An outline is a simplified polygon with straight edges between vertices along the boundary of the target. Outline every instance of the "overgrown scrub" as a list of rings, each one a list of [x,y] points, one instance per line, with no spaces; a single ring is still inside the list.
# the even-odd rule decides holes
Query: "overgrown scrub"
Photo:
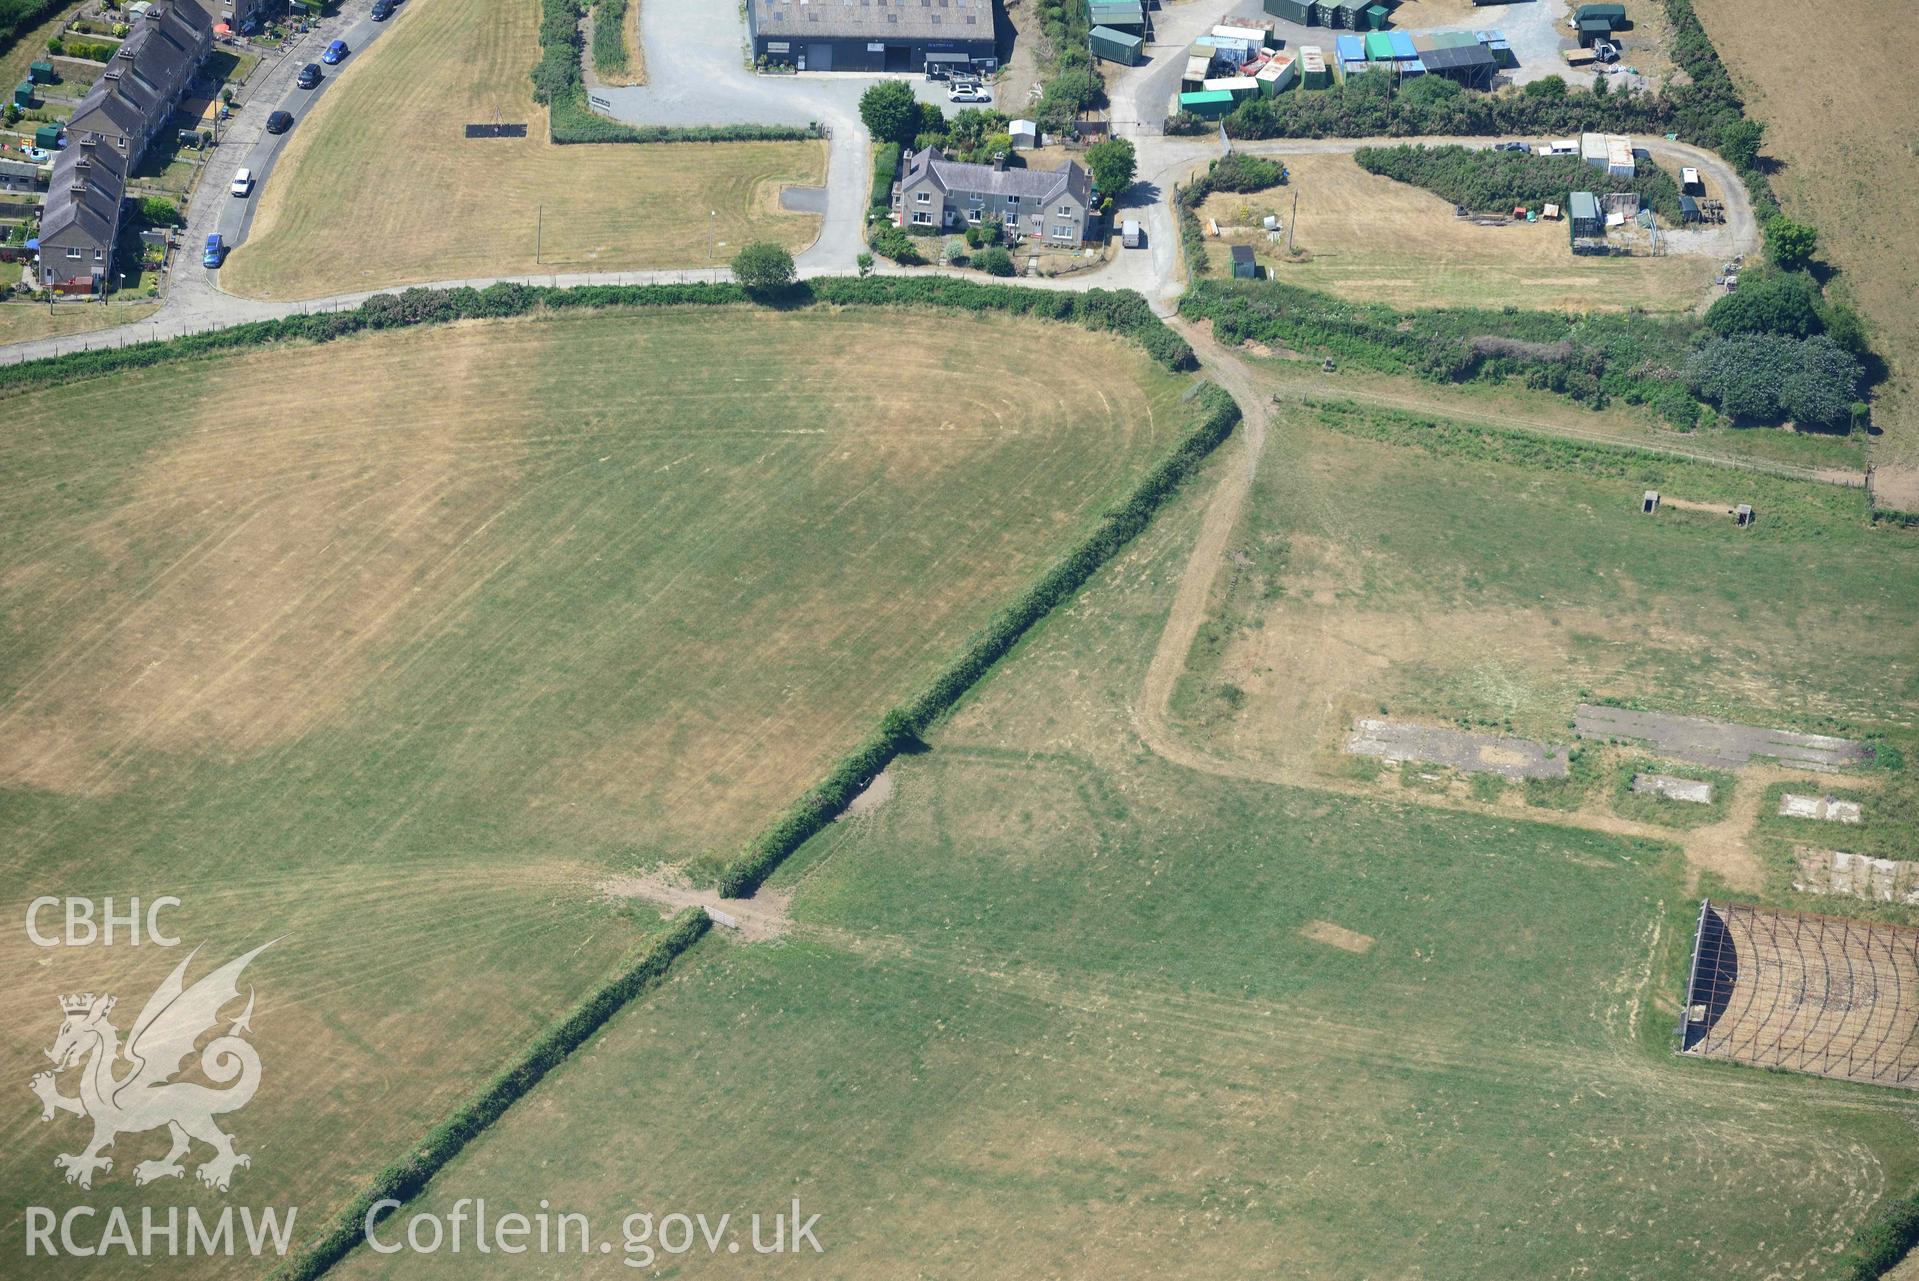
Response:
[[[535,1040],[514,1061],[400,1159],[374,1177],[372,1183],[335,1217],[323,1234],[274,1273],[283,1281],[312,1281],[349,1254],[362,1237],[369,1212],[382,1199],[404,1202],[425,1188],[435,1174],[627,1004],[663,979],[673,961],[705,934],[710,924],[703,910],[693,907],[678,914],[660,937],[648,943],[613,976]]]
[[[593,11],[592,48],[595,69],[602,75],[625,77],[631,72],[631,65],[624,30],[629,0],[596,0]]]
[[[1670,175],[1657,168],[1630,178],[1613,177],[1588,165],[1578,156],[1545,156],[1468,148],[1457,144],[1435,147],[1408,144],[1391,147],[1364,147],[1354,152],[1354,161],[1366,171],[1431,191],[1455,205],[1481,212],[1506,212],[1518,205],[1565,204],[1572,189],[1602,193],[1638,193],[1643,204],[1673,223],[1680,220],[1679,188]]]
[[[902,150],[898,143],[885,142],[875,148],[873,181],[869,204],[871,211],[883,216],[890,210],[892,185],[897,180]]]
[[[539,35],[541,54],[531,73],[535,100],[548,108],[550,140],[558,144],[749,141],[803,140],[820,136],[818,127],[770,125],[673,126],[633,126],[599,116],[588,110],[581,68],[580,0],[543,0]],[[597,56],[602,36],[595,25],[595,50]]]
[[[1142,531],[1179,486],[1230,433],[1240,417],[1239,405],[1221,388],[1209,385],[1193,401],[1193,425],[1179,446],[1141,481],[1127,500],[1104,517],[1097,528],[1014,601],[994,615],[954,661],[910,701],[887,712],[873,732],[763,832],[721,873],[720,890],[729,897],[754,893],[783,860],[834,818],[895,756],[911,745],[970,689],[1041,619],[1076,593],[1093,574]]]
[[[1281,282],[1197,281],[1180,300],[1182,315],[1213,321],[1216,336],[1230,344],[1252,341],[1325,353],[1363,367],[1454,382],[1516,379],[1535,389],[1553,391],[1590,408],[1602,408],[1615,399],[1648,406],[1679,427],[1695,426],[1700,409],[1684,375],[1698,324],[1689,318],[1626,313],[1566,314],[1516,310],[1436,309],[1402,312],[1383,304],[1356,303]]]

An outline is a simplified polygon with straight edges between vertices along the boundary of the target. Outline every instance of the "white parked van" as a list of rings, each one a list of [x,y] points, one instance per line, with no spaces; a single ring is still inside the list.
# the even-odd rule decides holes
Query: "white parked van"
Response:
[[[253,184],[253,178],[250,169],[243,167],[238,169],[230,185],[230,192],[235,197],[245,198],[249,195]]]
[[[1122,222],[1122,242],[1124,248],[1137,248],[1141,246],[1143,238],[1140,224],[1137,220],[1127,219]]]

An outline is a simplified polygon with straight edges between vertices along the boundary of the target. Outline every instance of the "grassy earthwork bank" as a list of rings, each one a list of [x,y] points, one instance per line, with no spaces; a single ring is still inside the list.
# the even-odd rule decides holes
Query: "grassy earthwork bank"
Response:
[[[1194,539],[1207,486],[1175,497],[1150,529],[1032,634],[928,738],[929,751],[894,761],[891,799],[820,834],[779,870],[768,888],[792,894],[793,932],[781,945],[707,949],[546,1081],[539,1097],[467,1150],[414,1208],[444,1215],[459,1195],[522,1207],[544,1196],[612,1226],[631,1209],[683,1204],[744,1220],[801,1200],[837,1276],[880,1277],[1016,1257],[1035,1273],[1324,1276],[1789,1273],[1822,1274],[1842,1237],[1919,1171],[1904,1135],[1919,1101],[1785,1076],[1705,1070],[1665,1053],[1690,911],[1677,848],[1664,843],[1250,782],[1177,768],[1144,751],[1128,716]],[[454,1275],[453,1260],[358,1253],[340,1271],[348,1279]],[[683,1276],[719,1276],[737,1264],[720,1255],[654,1256]],[[756,1259],[770,1275],[802,1275],[821,1258]],[[510,1260],[465,1258],[459,1274],[511,1275]],[[623,1117],[621,1144],[597,1141],[607,1115]],[[1697,1221],[1713,1232],[1675,1235],[1670,1224]]]
[[[825,144],[817,140],[561,146],[550,139],[527,74],[538,56],[536,0],[489,5],[450,0],[411,0],[401,21],[359,60],[339,70],[340,79],[296,131],[264,191],[253,231],[222,271],[223,287],[254,298],[297,298],[443,279],[722,264],[747,240],[772,240],[798,250],[817,236],[818,217],[781,211],[777,195],[783,184],[816,185],[824,179]],[[527,138],[468,140],[465,124],[527,121]]]
[[[777,311],[725,305],[569,310],[213,353],[206,340],[9,370],[0,589],[0,812],[13,915],[38,891],[180,896],[173,924],[211,962],[284,934],[248,971],[259,992],[255,1037],[272,1082],[237,1121],[247,1197],[301,1205],[304,1234],[450,1113],[661,928],[655,911],[608,903],[599,887],[609,873],[734,849],[952,656],[998,607],[1094,528],[1176,442],[1188,383],[1115,335],[1012,317],[847,307]],[[55,1033],[54,991],[111,989],[135,1009],[176,958],[160,951],[41,953],[17,933],[0,944],[28,982],[0,1000],[4,1068],[24,1082]],[[17,1205],[62,1192],[51,1158],[78,1140],[24,1107],[8,1125],[0,1183]],[[132,1137],[104,1186],[130,1206],[184,1204],[198,1185],[131,1188]],[[852,375],[880,349],[891,353],[888,382]]]

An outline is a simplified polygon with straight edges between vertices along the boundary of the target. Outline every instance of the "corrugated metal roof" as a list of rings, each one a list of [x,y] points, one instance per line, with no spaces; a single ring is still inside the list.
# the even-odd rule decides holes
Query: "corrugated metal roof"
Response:
[[[841,36],[884,38],[944,38],[960,41],[991,41],[995,35],[990,0],[950,0],[946,6],[918,0],[872,0],[871,4],[826,0],[750,0],[755,33],[764,36],[789,36],[802,39]]]
[[[1576,219],[1587,220],[1597,220],[1600,216],[1599,203],[1594,193],[1586,191],[1573,191],[1569,197],[1569,208],[1571,216]]]

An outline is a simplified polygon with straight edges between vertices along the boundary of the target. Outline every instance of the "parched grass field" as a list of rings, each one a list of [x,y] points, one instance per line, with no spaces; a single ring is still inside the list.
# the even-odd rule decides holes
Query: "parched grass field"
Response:
[[[179,364],[5,397],[8,443],[0,479],[0,906],[17,927],[1,934],[0,1073],[23,1086],[57,1030],[57,992],[113,989],[123,1029],[177,955],[151,948],[37,950],[17,926],[39,893],[183,898],[169,923],[211,963],[283,935],[249,974],[261,995],[254,1026],[269,1080],[233,1126],[255,1161],[234,1194],[295,1204],[312,1227],[657,927],[656,914],[598,901],[607,874],[736,848],[1129,488],[1178,436],[1183,386],[1115,338],[1037,322],[883,310],[782,312],[714,308],[568,313],[400,332]],[[4,1121],[0,1184],[10,1205],[65,1203],[52,1157],[78,1143],[73,1124],[41,1126],[26,1094]],[[150,1154],[128,1138],[102,1195],[183,1204],[198,1185],[131,1189],[131,1163]],[[18,1219],[5,1220],[0,1248],[20,1249]],[[887,378],[864,376],[883,349]]]
[[[1235,558],[1180,694],[1182,710],[1235,750],[1299,760],[1330,749],[1356,714],[1392,713],[1483,720],[1510,732],[1564,741],[1574,705],[1604,696],[1685,713],[1801,726],[1906,727],[1919,693],[1919,668],[1904,657],[1919,649],[1919,548],[1910,537],[1867,525],[1861,492],[1677,460],[1654,459],[1488,427],[1428,427],[1434,418],[1333,402],[1284,408],[1234,542]],[[1754,504],[1760,523],[1741,532],[1729,517],[1668,507],[1652,518],[1638,512],[1643,490],[1694,503]]]
[[[819,836],[776,876],[798,922],[785,941],[740,946],[717,934],[442,1175],[415,1209],[445,1214],[460,1196],[525,1210],[542,1199],[585,1214],[617,1252],[626,1213],[731,1213],[741,1243],[745,1216],[801,1201],[826,1254],[750,1261],[765,1275],[937,1276],[1049,1276],[1823,1276],[1851,1228],[1919,1172],[1908,1136],[1919,1098],[1681,1061],[1665,1053],[1691,912],[1670,845],[1232,780],[1173,767],[1144,751],[1128,717],[1195,535],[1203,493],[1183,498],[1067,610],[1038,631],[916,755],[895,763],[891,799]],[[342,1277],[513,1276],[525,1261],[358,1253]],[[721,1241],[719,1258],[658,1256],[675,1276],[731,1276],[742,1266]],[[547,1259],[550,1275],[574,1275],[578,1260]]]
[[[0,343],[18,342],[48,337],[85,334],[147,319],[158,309],[158,302],[110,303],[106,305],[69,303],[57,304],[52,310],[43,304],[14,303],[0,304]]]
[[[1919,37],[1909,9],[1895,0],[1846,0],[1827,11],[1836,31],[1871,33],[1869,40],[1810,39],[1791,58],[1783,58],[1771,32],[1797,12],[1783,0],[1698,0],[1698,13],[1747,100],[1750,113],[1766,124],[1766,153],[1782,162],[1773,182],[1788,212],[1817,226],[1823,255],[1839,268],[1836,291],[1855,301],[1871,327],[1874,348],[1888,361],[1891,375],[1874,404],[1874,423],[1884,434],[1873,444],[1882,504],[1919,511],[1919,313],[1911,303],[1919,288],[1919,234],[1899,211],[1910,206],[1914,138],[1919,138],[1919,97],[1909,90]]]
[[[823,182],[824,142],[556,146],[548,141],[544,110],[531,101],[529,71],[536,59],[537,0],[411,0],[381,40],[336,72],[340,79],[299,126],[265,186],[251,235],[220,273],[225,289],[256,298],[303,298],[423,281],[508,275],[702,266],[714,255],[722,264],[747,240],[770,240],[800,249],[817,236],[819,217],[780,211],[777,192],[784,185]],[[526,139],[467,140],[465,124],[526,121]]]
[[[1291,178],[1285,186],[1258,193],[1217,193],[1202,203],[1200,216],[1239,230],[1207,242],[1214,273],[1227,274],[1230,244],[1248,243],[1275,280],[1358,301],[1382,302],[1402,307],[1497,307],[1511,305],[1535,309],[1684,311],[1706,301],[1715,263],[1699,256],[1585,258],[1572,255],[1565,222],[1483,227],[1455,217],[1451,204],[1431,192],[1362,170],[1349,155],[1286,156]],[[1271,212],[1290,224],[1295,193],[1299,200],[1293,241],[1305,260],[1294,262],[1259,229],[1261,216]]]

